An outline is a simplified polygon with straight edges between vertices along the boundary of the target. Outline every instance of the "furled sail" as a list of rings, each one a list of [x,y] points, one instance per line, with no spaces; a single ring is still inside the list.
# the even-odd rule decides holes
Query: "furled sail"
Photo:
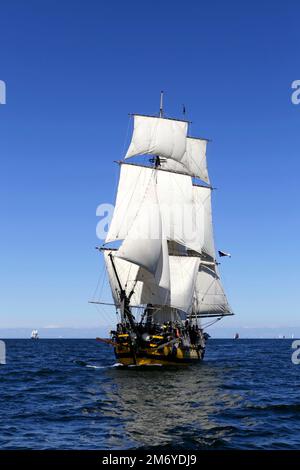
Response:
[[[125,158],[146,154],[155,155],[159,155],[163,157],[172,159],[176,161],[181,161],[186,151],[186,140],[188,123],[184,121],[147,116],[139,115],[134,115],[134,128],[131,142],[127,152]]]
[[[207,140],[198,138],[187,137],[186,142],[186,151],[179,163],[179,161],[168,159],[162,162],[161,164],[164,169],[185,173],[191,176],[199,178],[209,184],[210,182],[207,167],[206,154]]]
[[[232,314],[232,313],[222,286],[220,278],[215,269],[204,265],[200,265],[195,285],[195,290],[193,312],[198,315],[208,316],[211,315],[221,315]]]

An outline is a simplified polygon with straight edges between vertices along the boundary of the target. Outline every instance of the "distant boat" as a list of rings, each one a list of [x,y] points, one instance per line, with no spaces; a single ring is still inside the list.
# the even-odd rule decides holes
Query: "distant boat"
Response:
[[[33,330],[31,334],[31,339],[36,340],[38,340],[39,339],[38,330]]]
[[[234,339],[239,339],[240,337],[239,338],[239,333],[236,333],[234,337]]]

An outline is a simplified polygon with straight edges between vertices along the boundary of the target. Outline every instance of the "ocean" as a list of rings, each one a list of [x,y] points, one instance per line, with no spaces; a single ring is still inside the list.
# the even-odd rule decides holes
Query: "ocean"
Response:
[[[38,341],[8,339],[6,343],[7,349],[7,364],[0,366],[0,449],[122,449],[167,450],[171,448],[191,450],[216,449],[298,449],[300,445],[300,365],[294,365],[291,360],[291,340],[229,340],[212,339],[208,341],[205,360],[201,363],[184,368],[149,368],[145,369],[116,367],[116,362],[111,347],[88,339],[81,340],[67,339],[50,340],[42,339]]]

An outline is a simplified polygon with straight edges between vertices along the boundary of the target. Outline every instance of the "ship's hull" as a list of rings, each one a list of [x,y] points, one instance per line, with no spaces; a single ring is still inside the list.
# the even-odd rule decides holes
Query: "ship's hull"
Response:
[[[136,351],[132,348],[121,345],[115,345],[115,353],[118,363],[119,363],[125,366],[134,366],[132,365],[141,366],[155,365],[164,366],[177,366],[182,365],[186,366],[190,364],[198,362],[202,360],[204,356],[204,349],[198,349],[193,347],[185,348],[184,349],[179,347],[175,349],[175,350],[169,347],[164,347],[163,349],[151,348],[140,348]]]

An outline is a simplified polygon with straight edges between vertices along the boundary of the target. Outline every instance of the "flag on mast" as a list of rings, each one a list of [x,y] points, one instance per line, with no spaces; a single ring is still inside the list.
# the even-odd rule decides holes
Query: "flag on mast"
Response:
[[[218,253],[220,257],[225,257],[223,256],[227,257],[231,257],[231,254],[229,253],[225,253],[227,252],[221,251],[219,249]]]

